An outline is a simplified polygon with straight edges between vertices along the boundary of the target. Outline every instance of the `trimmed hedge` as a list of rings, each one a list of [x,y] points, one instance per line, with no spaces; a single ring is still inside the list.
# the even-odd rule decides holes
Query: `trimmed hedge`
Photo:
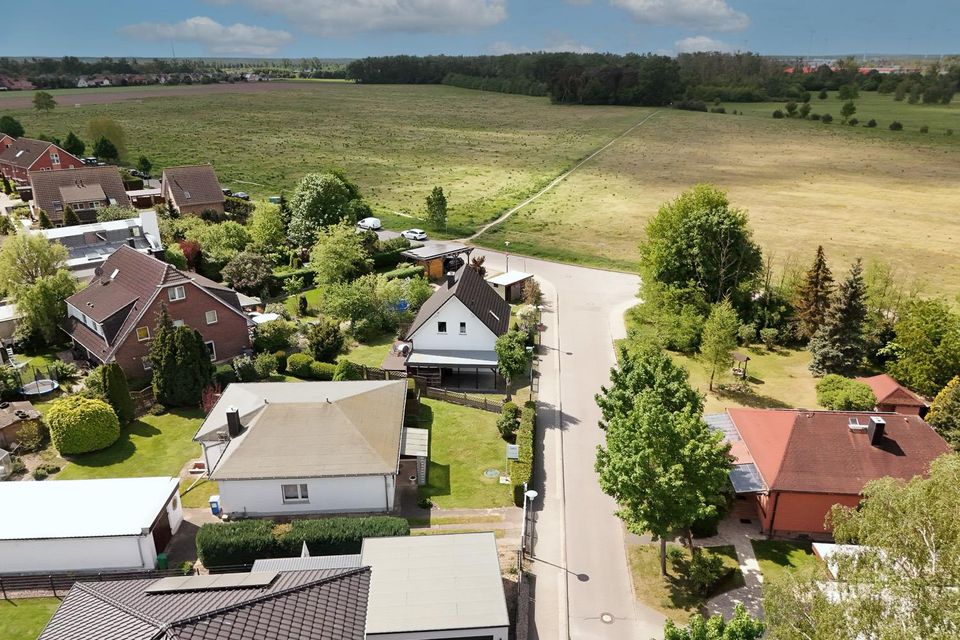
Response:
[[[309,355],[304,353],[297,353],[287,357],[286,372],[291,375],[303,379],[327,381],[333,380],[336,369],[336,364],[317,361]]]
[[[388,280],[403,278],[408,278],[422,275],[424,271],[424,267],[421,265],[413,265],[415,266],[402,267],[383,273],[384,277]]]
[[[340,517],[310,520],[295,520],[290,524],[277,524],[264,520],[246,520],[227,523],[209,523],[202,526],[196,535],[196,545],[199,557],[206,568],[251,564],[258,558],[292,557],[299,556],[304,541],[312,555],[359,554],[364,538],[410,535],[409,523],[404,519],[390,516],[372,516],[368,517]]]
[[[295,277],[302,277],[305,289],[313,286],[315,277],[315,271],[310,268],[300,268],[281,271],[275,271],[268,281],[268,287],[269,291],[272,295],[276,295],[284,291],[284,283],[289,279]]]
[[[376,269],[387,267],[395,267],[401,260],[401,253],[408,250],[406,247],[375,254],[372,256],[373,266]]]
[[[310,376],[312,379],[324,381],[332,381],[337,366],[331,363],[315,361],[310,364]]]
[[[111,406],[102,400],[73,395],[60,398],[53,403],[48,412],[46,418],[49,426],[52,443],[60,454],[80,454],[99,450],[108,447],[118,440],[121,431],[118,418]]]
[[[528,400],[520,412],[519,426],[516,433],[516,442],[519,446],[519,458],[511,465],[511,478],[513,482],[515,504],[521,507],[523,503],[524,485],[532,480],[534,461],[534,448],[533,443],[535,435],[536,415],[536,403]]]

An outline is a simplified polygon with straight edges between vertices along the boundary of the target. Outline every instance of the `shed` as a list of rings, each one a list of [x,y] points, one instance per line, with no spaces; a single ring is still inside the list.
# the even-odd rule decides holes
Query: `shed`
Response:
[[[13,401],[11,402],[0,402],[0,446],[12,449],[18,441],[19,432],[25,425],[37,423],[42,416],[29,401]]]
[[[523,295],[523,289],[526,283],[533,278],[533,274],[517,271],[510,271],[498,275],[486,278],[486,280],[497,293],[508,302],[514,302],[522,299]]]
[[[157,554],[163,551],[182,522],[183,516],[178,494],[179,479],[170,477],[133,478],[0,483],[0,502],[3,506],[3,516],[0,520],[0,571],[12,573],[43,573],[67,571],[90,571],[155,568]]]
[[[430,433],[429,429],[404,427],[402,432],[401,441],[401,458],[412,458],[416,459],[417,465],[417,484],[421,486],[425,485],[427,481],[427,474],[429,455],[429,437]]]

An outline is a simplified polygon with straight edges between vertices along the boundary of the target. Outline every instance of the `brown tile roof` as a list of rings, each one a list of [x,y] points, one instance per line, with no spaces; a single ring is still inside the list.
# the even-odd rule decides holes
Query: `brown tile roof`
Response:
[[[0,430],[18,422],[24,420],[30,420],[40,418],[40,414],[29,401],[12,401],[10,402],[4,402],[0,403]],[[26,417],[17,416],[17,411],[26,413]]]
[[[38,171],[30,172],[30,179],[33,190],[35,206],[46,212],[51,221],[56,222],[63,219],[63,211],[56,211],[54,201],[64,202],[63,188],[67,190],[74,202],[95,201],[103,197],[120,205],[131,206],[129,198],[126,193],[118,169],[111,166],[86,167],[48,171]],[[82,194],[85,190],[89,190],[88,199],[84,200]]]
[[[76,583],[41,634],[39,640],[272,640],[279,637],[307,640],[363,640],[370,576],[370,568],[280,572],[272,583],[264,587],[147,593],[147,589],[158,580],[146,579]]]
[[[868,481],[887,476],[906,479],[926,474],[933,459],[951,450],[943,439],[920,417],[887,413],[741,409],[727,409],[728,413],[762,475],[765,483],[770,490],[858,495]],[[849,419],[856,418],[865,425],[871,415],[880,415],[886,422],[885,433],[878,446],[872,446],[865,431],[854,431],[849,428]]]
[[[875,375],[877,376],[856,378],[871,387],[877,399],[878,404],[924,407],[928,404],[919,396],[900,384],[897,380],[886,374]]]
[[[202,165],[171,167],[164,169],[162,176],[163,192],[167,193],[168,188],[178,206],[212,204],[224,203],[225,199],[219,182],[212,166],[207,164]]]
[[[424,324],[451,298],[456,297],[497,336],[503,335],[509,328],[511,310],[509,304],[473,269],[466,265],[456,273],[452,286],[445,280],[437,291],[422,305],[406,335],[407,340]]]
[[[51,142],[21,137],[17,139],[8,147],[0,153],[0,163],[8,163],[22,168],[27,169],[35,163],[52,144]]]

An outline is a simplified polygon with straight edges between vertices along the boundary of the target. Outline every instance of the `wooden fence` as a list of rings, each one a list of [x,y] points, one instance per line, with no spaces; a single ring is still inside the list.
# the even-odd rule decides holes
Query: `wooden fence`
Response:
[[[426,397],[460,405],[497,413],[501,413],[504,402],[501,400],[489,398],[485,396],[472,395],[465,393],[450,391],[434,387],[426,387],[422,393]]]
[[[98,582],[110,580],[127,580],[187,575],[180,569],[175,569],[107,572],[88,572],[41,574],[20,574],[0,575],[0,593],[4,599],[8,599],[8,592],[51,592],[56,596],[61,592],[67,591],[77,582]]]
[[[146,412],[149,408],[153,406],[156,402],[152,386],[150,386],[138,391],[131,391],[130,396],[133,401],[135,406],[135,410],[138,415]]]

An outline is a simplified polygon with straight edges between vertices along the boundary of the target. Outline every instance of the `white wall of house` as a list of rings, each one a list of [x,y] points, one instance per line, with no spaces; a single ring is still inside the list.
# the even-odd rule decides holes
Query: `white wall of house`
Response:
[[[412,339],[414,350],[443,350],[494,351],[497,336],[457,298],[451,297],[436,313],[413,334]],[[446,322],[446,333],[440,333],[437,326],[441,322]],[[466,333],[460,333],[460,322],[466,323]]]
[[[493,640],[508,640],[508,629],[504,627],[487,627],[485,628],[475,628],[452,630],[394,633],[382,633],[366,634],[366,640],[432,640],[474,638],[489,638]]]
[[[383,512],[393,509],[396,479],[394,475],[263,480],[218,480],[221,507],[225,513],[257,515],[354,512]],[[305,501],[284,501],[282,487],[286,484],[307,484],[309,498]]]
[[[7,573],[34,572],[91,571],[118,569],[155,568],[156,554],[152,533],[147,535],[88,538],[35,539],[31,540],[0,540],[0,572]]]
[[[182,508],[182,504],[179,495],[175,495],[166,505],[166,509],[172,533],[175,535],[184,519]]]

